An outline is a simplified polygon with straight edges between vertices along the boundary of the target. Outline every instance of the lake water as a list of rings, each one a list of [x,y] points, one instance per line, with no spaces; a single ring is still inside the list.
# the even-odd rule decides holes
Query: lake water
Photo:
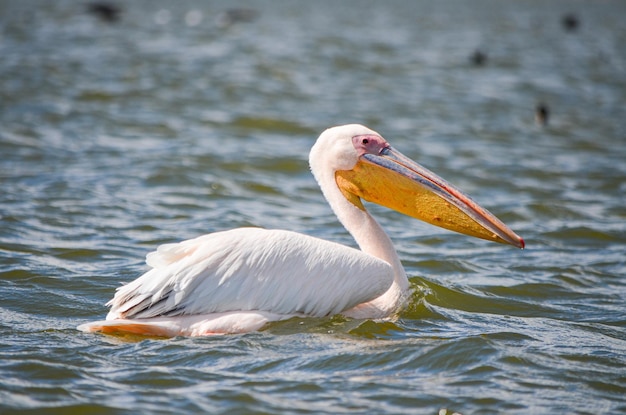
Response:
[[[224,2],[124,2],[119,20],[110,23],[88,13],[82,1],[0,1],[0,412],[62,413],[393,414],[618,414],[626,410],[626,1],[585,1],[239,2],[255,13],[223,14],[232,4]],[[363,123],[385,136],[396,148],[466,191],[525,238],[528,249],[520,250],[448,232],[376,206],[368,206],[393,239],[415,290],[409,305],[395,321],[358,321],[341,318],[291,320],[270,325],[259,332],[221,337],[157,339],[112,337],[78,332],[76,325],[104,317],[115,288],[145,272],[144,256],[158,245],[240,226],[284,228],[350,245],[354,243],[332,214],[308,170],[307,153],[316,138],[328,125]],[[546,126],[535,122],[535,108],[542,102],[550,109]],[[561,21],[568,12],[578,16],[579,27],[567,31]],[[481,66],[470,59],[478,50],[487,57]]]

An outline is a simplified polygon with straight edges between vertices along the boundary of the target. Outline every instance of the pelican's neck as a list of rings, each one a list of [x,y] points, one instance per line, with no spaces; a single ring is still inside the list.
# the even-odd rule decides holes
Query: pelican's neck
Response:
[[[376,257],[389,263],[393,269],[394,279],[393,283],[387,292],[380,297],[355,309],[358,312],[350,313],[351,316],[360,317],[385,317],[395,312],[400,305],[409,286],[408,279],[395,249],[389,237],[375,219],[365,210],[357,207],[345,198],[339,189],[333,177],[318,177],[318,181],[327,200],[336,215],[345,228],[349,231],[363,252]]]
[[[337,205],[342,206],[338,209],[331,204],[333,210],[345,228],[350,232],[362,251],[385,261],[389,263],[393,268],[396,279],[406,279],[406,276],[396,251],[389,237],[380,225],[367,210],[363,210],[355,206],[341,195],[343,197]]]

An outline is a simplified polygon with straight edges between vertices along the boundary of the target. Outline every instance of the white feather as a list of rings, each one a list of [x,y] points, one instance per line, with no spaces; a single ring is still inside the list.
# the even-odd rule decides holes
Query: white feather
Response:
[[[126,318],[144,318],[219,313],[243,310],[265,311],[283,315],[305,315],[319,317],[337,314],[378,297],[388,290],[393,281],[392,268],[388,263],[358,250],[335,243],[288,231],[253,228],[241,228],[228,231],[214,233],[176,244],[164,245],[148,255],[147,263],[154,267],[138,279],[118,289],[115,296],[108,304],[112,307],[107,319]]]

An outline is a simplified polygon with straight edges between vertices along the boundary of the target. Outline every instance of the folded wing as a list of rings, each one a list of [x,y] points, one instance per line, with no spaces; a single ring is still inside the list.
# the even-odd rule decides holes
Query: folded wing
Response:
[[[392,269],[388,263],[353,248],[292,232],[254,228],[242,228],[229,231],[213,233],[175,244],[163,245],[147,256],[147,263],[153,268],[136,280],[119,288],[114,297],[108,304],[112,307],[106,319],[125,319],[183,316],[240,311],[262,311],[288,315],[302,315],[320,317],[336,314],[382,295],[391,285],[393,278]]]

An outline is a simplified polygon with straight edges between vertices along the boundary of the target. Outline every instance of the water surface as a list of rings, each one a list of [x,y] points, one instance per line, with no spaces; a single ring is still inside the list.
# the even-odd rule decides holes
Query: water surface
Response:
[[[1,2],[0,13],[0,412],[53,413],[454,413],[622,413],[626,411],[626,121],[626,4],[620,1],[484,2],[241,2],[256,12],[251,21],[229,22],[223,13],[230,6],[219,2],[124,2],[120,20],[110,23],[87,13],[83,2]],[[171,339],[118,338],[78,333],[76,325],[104,317],[115,288],[145,272],[144,256],[158,245],[239,226],[285,228],[354,246],[354,242],[333,216],[309,172],[306,156],[317,135],[329,125],[360,122],[380,132],[397,148],[460,187],[526,239],[524,251],[440,230],[377,206],[368,206],[391,236],[409,275],[414,292],[409,305],[394,322],[356,321],[337,317],[276,323],[259,332],[233,336]],[[533,111],[540,102],[550,107],[548,125],[537,125]],[[573,12],[581,21],[577,30],[565,31],[560,19]],[[488,57],[480,67],[469,59],[478,49]]]

